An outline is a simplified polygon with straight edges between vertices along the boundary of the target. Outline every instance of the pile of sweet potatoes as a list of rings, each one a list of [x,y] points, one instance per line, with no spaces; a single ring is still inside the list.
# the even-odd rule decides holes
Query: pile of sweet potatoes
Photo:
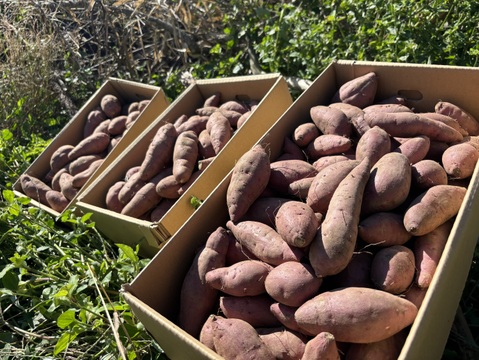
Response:
[[[126,102],[112,94],[105,94],[100,100],[98,107],[88,113],[83,129],[82,140],[74,144],[67,144],[57,147],[50,158],[50,167],[45,176],[41,178],[25,173],[20,176],[19,181],[22,192],[29,197],[49,207],[58,212],[62,212],[103,162],[105,158],[121,139],[137,119],[140,114],[149,103],[149,99],[130,102]]]
[[[129,216],[154,222],[159,221],[177,200],[196,179],[228,142],[234,134],[248,118],[258,104],[258,100],[223,100],[221,92],[217,92],[204,100],[203,104],[192,113],[182,115],[172,123],[164,123],[159,127],[149,145],[141,164],[134,165],[127,170],[123,178],[112,185],[107,192],[105,199],[107,209]]]
[[[246,358],[251,359],[396,359],[430,285],[479,157],[479,123],[463,109],[454,104],[441,101],[428,113],[415,112],[400,96],[377,100],[378,75],[369,72],[340,86],[329,105],[312,106],[309,119],[284,139],[283,153],[273,161],[264,146],[257,145],[240,158],[232,172],[226,200],[230,220],[210,234],[204,246],[199,250],[184,279],[177,322],[180,327],[226,359]]]

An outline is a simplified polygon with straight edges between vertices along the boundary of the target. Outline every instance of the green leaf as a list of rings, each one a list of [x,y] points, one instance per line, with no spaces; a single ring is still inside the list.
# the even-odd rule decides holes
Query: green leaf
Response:
[[[4,287],[10,290],[15,291],[18,289],[19,280],[18,275],[17,275],[12,271],[7,271],[2,278],[2,282]]]
[[[57,326],[62,329],[64,329],[71,325],[72,323],[76,323],[77,321],[75,317],[75,312],[73,309],[69,309],[60,315],[57,320]]]
[[[68,332],[67,333],[63,333],[57,342],[54,349],[54,355],[57,355],[66,349],[72,341],[74,341],[78,334],[74,333]]]
[[[6,141],[11,140],[13,137],[13,133],[8,129],[3,129],[1,133],[2,135],[2,139]]]
[[[3,198],[8,202],[11,203],[14,201],[15,197],[15,195],[13,191],[9,190],[3,190],[2,193]]]
[[[136,263],[138,261],[138,257],[135,253],[133,249],[129,246],[125,244],[121,244],[120,243],[116,244],[120,250],[124,253],[125,256],[131,260]]]

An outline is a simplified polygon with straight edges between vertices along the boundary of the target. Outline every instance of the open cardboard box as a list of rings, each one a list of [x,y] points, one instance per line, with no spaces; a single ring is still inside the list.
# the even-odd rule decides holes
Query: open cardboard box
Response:
[[[227,78],[198,80],[186,89],[155,122],[151,124],[137,140],[130,145],[126,151],[113,162],[104,174],[96,179],[78,198],[77,205],[83,213],[91,213],[97,229],[106,237],[116,242],[133,246],[140,245],[140,255],[153,257],[161,247],[187,220],[195,210],[190,201],[193,196],[203,201],[233,167],[238,158],[254,144],[293,102],[285,79],[277,74],[266,74],[264,75],[241,76]],[[205,100],[218,91],[222,94],[222,103],[229,100],[242,99],[261,100],[246,122],[236,131],[228,143],[188,189],[158,222],[153,222],[119,214],[106,208],[105,197],[109,188],[115,183],[123,178],[129,168],[141,164],[151,140],[163,123],[172,123],[182,115],[194,115],[196,109],[203,106]]]
[[[115,158],[150,124],[167,108],[170,103],[162,89],[156,86],[115,78],[109,78],[102,85],[86,102],[38,157],[32,163],[26,170],[26,174],[43,179],[50,169],[50,159],[53,153],[62,145],[77,145],[83,138],[83,130],[89,113],[100,105],[101,98],[107,94],[114,94],[124,104],[150,99],[150,102],[130,128],[122,137],[115,147],[110,151],[99,168],[95,171],[62,213],[59,212],[31,198],[31,204],[40,208],[55,216],[59,216],[74,206],[78,197],[98,175],[102,173]],[[26,197],[22,190],[18,179],[13,185],[14,193],[18,196]]]
[[[219,226],[225,226],[228,216],[225,199],[231,173],[226,177],[190,218],[130,284],[125,284],[121,292],[135,314],[171,359],[215,359],[220,357],[176,325],[181,285],[198,248],[204,244],[209,234]],[[410,94],[413,106],[420,111],[430,110],[439,99],[454,102],[466,109],[479,119],[479,104],[475,98],[479,88],[479,69],[441,66],[350,61],[332,62],[324,71],[269,130],[259,142],[270,145],[272,161],[279,155],[283,137],[291,133],[293,129],[307,118],[310,107],[320,104],[329,104],[332,96],[339,86],[347,81],[374,70],[379,76],[378,96],[385,98],[395,94]],[[400,355],[399,359],[441,359],[464,287],[471,264],[479,233],[476,219],[479,213],[479,166],[477,164],[461,208],[457,216],[438,268]]]

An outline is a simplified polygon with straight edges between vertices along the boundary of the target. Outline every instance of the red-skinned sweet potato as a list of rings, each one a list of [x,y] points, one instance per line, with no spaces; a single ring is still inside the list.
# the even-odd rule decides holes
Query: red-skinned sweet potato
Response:
[[[356,106],[362,109],[374,103],[376,95],[378,83],[378,77],[374,72],[370,72],[354,78],[341,85],[333,96],[331,101],[332,103],[341,102]]]

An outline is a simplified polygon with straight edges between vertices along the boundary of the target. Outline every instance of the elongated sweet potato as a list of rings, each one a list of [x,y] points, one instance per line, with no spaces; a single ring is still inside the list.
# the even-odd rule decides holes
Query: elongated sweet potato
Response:
[[[67,172],[64,172],[60,177],[59,182],[61,190],[61,192],[65,197],[66,198],[71,201],[78,193],[78,189],[74,187],[72,183],[73,175]]]
[[[92,134],[78,143],[68,154],[68,158],[72,161],[80,157],[88,155],[95,155],[100,154],[105,151],[110,143],[110,135],[100,132]]]
[[[72,179],[72,185],[77,188],[81,188],[91,177],[95,172],[101,165],[103,163],[104,159],[99,159],[94,161],[93,161],[88,168],[74,175]]]
[[[314,122],[306,122],[297,126],[293,132],[292,139],[299,147],[303,148],[305,147],[321,134],[319,129]]]
[[[369,178],[370,168],[369,160],[366,158],[358,165],[340,182],[331,199],[329,207],[317,235],[311,244],[309,251],[309,258],[316,275],[320,277],[337,274],[344,269],[352,258],[357,240],[358,226],[360,219],[361,206],[363,202],[363,195],[366,184]]]
[[[330,107],[338,108],[344,112],[353,126],[353,131],[356,136],[361,136],[370,128],[368,124],[364,121],[364,111],[360,108],[354,105],[341,102],[333,103],[329,104]]]
[[[467,111],[457,104],[446,101],[440,101],[435,104],[435,112],[449,116],[457,120],[460,126],[470,135],[479,135],[479,122]]]
[[[125,131],[127,127],[126,124],[128,119],[128,115],[119,115],[112,119],[111,120],[108,126],[108,133],[112,136],[116,136],[121,134]]]
[[[334,95],[331,101],[332,103],[341,102],[356,106],[360,108],[364,108],[374,103],[376,95],[378,83],[378,76],[374,72],[370,72],[357,77],[341,85]]]
[[[371,278],[376,288],[385,291],[389,293],[398,295],[406,291],[413,282],[415,273],[415,260],[413,251],[404,245],[393,245],[380,249],[374,256],[371,266]]]
[[[224,266],[226,253],[229,245],[229,241],[226,230],[222,227],[218,227],[208,238],[203,248],[198,251],[183,281],[180,294],[180,307],[178,321],[180,327],[193,336],[198,336],[204,323],[213,310],[218,300],[218,291],[206,284],[205,277],[206,273],[212,269],[219,268]]]
[[[308,162],[304,160],[289,159],[291,160],[279,160],[271,162],[270,169],[270,173],[268,181],[268,187],[280,194],[287,195],[290,184],[303,178],[314,177],[317,173],[316,169]]]
[[[228,100],[219,105],[220,110],[221,109],[228,110],[233,110],[242,114],[248,111],[250,109],[244,103],[237,100]]]
[[[267,187],[271,172],[269,155],[261,145],[256,145],[241,156],[235,165],[232,172],[230,183],[227,189],[226,202],[230,219],[235,222],[241,219],[248,210],[251,205],[261,194]]]
[[[172,173],[178,183],[185,183],[191,176],[195,168],[198,157],[198,137],[194,131],[186,131],[180,134],[179,134],[175,143],[173,153],[173,164]]]
[[[275,218],[278,211],[281,206],[286,202],[292,199],[281,197],[269,196],[265,196],[257,199],[250,207],[245,215],[244,214],[243,220],[249,220],[261,222],[271,227],[275,228]]]
[[[267,275],[273,268],[271,265],[258,260],[245,260],[231,265],[210,270],[206,273],[205,278],[206,283],[212,287],[223,292],[223,293],[234,296],[253,296],[262,294],[266,292],[264,283]]]
[[[408,157],[400,153],[390,152],[382,157],[372,166],[370,175],[364,191],[364,198],[361,210],[362,214],[370,214],[376,212],[393,210],[404,202],[408,197],[411,186],[411,167]]]
[[[60,191],[52,190],[48,191],[47,191],[45,195],[48,205],[54,210],[61,213],[62,212],[66,209],[70,202]]]
[[[78,158],[72,161],[68,164],[68,171],[70,175],[74,176],[79,173],[89,168],[95,161],[103,159],[105,157],[102,155],[97,154],[93,154],[91,155],[85,155]]]
[[[284,202],[278,210],[275,217],[275,224],[276,230],[286,243],[292,246],[303,248],[307,247],[313,240],[319,227],[320,223],[313,210],[309,205],[301,201],[293,201]]]
[[[23,193],[32,199],[37,201],[45,205],[49,205],[46,195],[47,192],[52,190],[51,187],[38,178],[34,176],[26,174],[22,174],[20,177],[19,182],[22,189]]]
[[[334,335],[328,332],[321,332],[307,342],[305,348],[303,355],[301,360],[340,360],[340,356]]]
[[[459,132],[464,136],[468,136],[468,133],[459,123],[456,119],[444,114],[442,114],[438,112],[427,112],[423,113],[419,113],[420,116],[422,116],[435,120],[440,121],[450,126]]]
[[[211,138],[209,133],[205,128],[198,136],[198,148],[199,156],[204,159],[212,158],[212,157],[216,156],[216,154],[211,142]]]
[[[448,239],[453,224],[452,220],[449,220],[432,231],[424,235],[416,237],[413,244],[413,249],[416,265],[416,274],[415,283],[421,288],[428,288],[431,282]]]
[[[343,111],[337,108],[324,105],[313,106],[310,110],[310,115],[312,120],[321,132],[323,134],[333,134],[348,137],[350,137],[352,133],[352,126],[349,119]]]
[[[51,187],[53,190],[60,191],[60,187],[59,180],[62,173],[67,172],[68,172],[68,168],[66,167],[64,167],[56,172],[51,181]]]
[[[173,124],[169,123],[165,123],[158,129],[149,145],[143,161],[142,162],[138,173],[141,180],[147,181],[160,172],[172,159],[174,147],[178,134]]]
[[[266,327],[257,328],[257,332],[262,340],[276,359],[291,359],[289,360],[298,359],[302,359],[308,339],[305,335],[298,332],[295,332],[281,326],[273,327],[264,328]]]
[[[411,175],[412,177],[412,187],[424,190],[433,186],[438,185],[448,185],[448,177],[446,172],[442,166],[436,161],[428,159],[424,159],[412,165],[411,169],[412,171]]]
[[[373,104],[368,106],[363,109],[364,112],[372,112],[370,111],[376,112],[374,111],[381,112],[413,112],[413,110],[404,104],[392,103],[375,103]]]
[[[365,120],[370,127],[377,126],[382,128],[392,136],[403,137],[413,137],[421,135],[424,135],[428,137],[432,140],[450,143],[462,140],[463,136],[462,134],[453,128],[439,121],[423,117],[415,113],[404,112],[394,113],[369,112],[364,115]]]
[[[384,155],[391,151],[391,140],[389,134],[381,128],[377,126],[374,126],[364,133],[359,140],[356,146],[355,153],[355,159],[360,161],[366,157],[370,159],[372,166]]]
[[[106,208],[109,210],[114,211],[120,213],[124,206],[124,205],[119,199],[119,193],[125,183],[125,181],[118,181],[112,185],[108,190],[105,198]]]
[[[425,235],[455,216],[459,210],[467,190],[465,187],[452,185],[437,185],[428,189],[414,199],[405,212],[403,220],[406,230],[415,236]]]
[[[314,180],[314,177],[310,177],[308,178],[304,178],[294,181],[288,185],[288,194],[299,200],[300,200],[304,202],[306,200],[310,187]]]
[[[323,280],[315,276],[314,271],[309,264],[295,261],[289,261],[276,266],[267,274],[264,284],[267,293],[275,300],[280,303],[293,307],[298,307],[318,293]]]
[[[144,186],[147,182],[142,180],[140,177],[140,173],[137,171],[133,173],[127,178],[126,177],[125,183],[119,191],[118,198],[121,203],[126,204],[131,200],[136,192]]]
[[[282,324],[280,322],[270,311],[270,307],[274,302],[274,300],[266,294],[262,294],[254,296],[221,296],[219,300],[219,308],[226,318],[235,318],[243,320],[247,322],[255,328],[262,327],[276,327]]]
[[[337,155],[346,152],[352,148],[353,144],[350,138],[338,135],[332,134],[325,134],[319,136],[305,148],[305,152],[309,159],[314,161],[323,156],[332,155]]]
[[[232,130],[231,125],[227,117],[218,111],[214,113],[210,116],[206,125],[206,128],[210,136],[212,147],[217,155],[221,150],[227,143],[230,139],[233,133]]]
[[[345,155],[340,154],[342,155],[335,155],[325,156],[321,157],[312,163],[313,167],[314,166],[318,173],[327,166],[337,162],[347,160],[351,160],[351,158]]]
[[[381,247],[385,247],[395,245],[403,245],[413,237],[405,228],[403,222],[403,215],[399,213],[390,211],[392,212],[377,212],[363,218],[360,222],[358,232],[360,238],[367,243]]]
[[[233,221],[229,220],[226,225],[241,245],[253,253],[259,259],[271,265],[278,265],[287,261],[300,261],[304,253],[298,248],[292,247],[284,241],[280,235],[271,227],[262,223],[254,221],[241,221],[236,224]]]
[[[415,305],[409,301],[398,296],[376,289],[353,287],[348,287],[324,292],[307,301],[296,310],[295,319],[300,327],[313,334],[318,334],[325,331],[332,333],[338,342],[369,343],[383,340],[399,332],[411,324],[415,319],[418,311]]]
[[[190,130],[194,131],[198,136],[200,132],[206,129],[206,126],[209,119],[209,116],[192,115],[187,118],[186,121],[182,122],[182,123],[175,126],[178,134],[182,132]]]
[[[107,119],[107,116],[99,106],[97,109],[92,110],[88,113],[86,122],[84,126],[83,137],[85,138],[91,135],[94,131],[100,124],[101,123]]]
[[[66,166],[71,160],[69,159],[68,154],[73,150],[74,146],[72,145],[66,144],[68,145],[63,145],[57,148],[52,155],[50,159],[50,167],[55,173]]]
[[[479,159],[479,150],[468,142],[451,145],[447,148],[442,155],[442,165],[447,174],[451,177],[457,179],[464,179],[472,176],[476,165]]]

